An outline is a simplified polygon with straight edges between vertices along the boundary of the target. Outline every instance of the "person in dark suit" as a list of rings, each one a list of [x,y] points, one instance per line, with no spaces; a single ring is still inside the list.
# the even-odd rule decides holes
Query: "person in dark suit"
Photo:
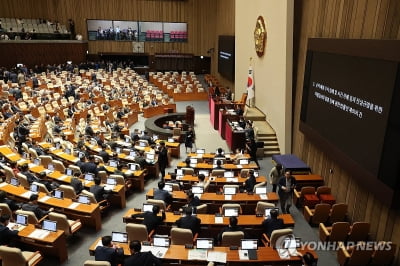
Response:
[[[96,183],[90,187],[90,192],[94,194],[95,197],[97,202],[99,202],[107,198],[107,194],[104,188],[104,186],[101,186],[101,180],[99,177],[95,177],[94,179],[94,183]]]
[[[195,208],[201,204],[199,197],[194,195],[192,192],[188,192],[187,195],[187,203],[188,201],[187,206],[190,207]]]
[[[19,209],[19,207],[16,202],[12,200],[7,198],[6,196],[6,192],[2,190],[0,190],[0,203],[4,203],[8,205],[11,211],[15,211],[15,210]]]
[[[6,214],[4,214],[0,216],[0,245],[16,246],[15,245],[15,243],[18,238],[18,230],[10,230],[7,226],[9,223],[10,219],[10,215]]]
[[[74,189],[76,193],[76,194],[80,194],[83,189],[83,185],[79,178],[80,177],[80,173],[79,172],[75,172],[77,173],[74,173],[74,175],[71,179],[71,185]]]
[[[217,153],[214,158],[225,158],[224,152],[222,148],[218,148],[217,151]]]
[[[28,180],[29,184],[32,184],[34,182],[40,182],[40,179],[33,174],[29,171],[29,165],[27,164],[25,164],[21,166],[21,174],[25,175],[27,178],[27,182]]]
[[[107,164],[110,159],[110,156],[106,150],[107,146],[106,144],[103,144],[101,145],[102,149],[99,153],[99,156],[102,157],[104,163]]]
[[[185,215],[186,216],[182,217],[175,222],[178,227],[181,228],[190,229],[194,235],[200,231],[201,220],[197,217],[196,216],[192,216],[192,207],[186,207],[184,211]]]
[[[124,254],[123,248],[113,244],[111,236],[103,236],[102,239],[102,246],[97,246],[94,253],[96,262],[97,261],[108,261],[113,266],[115,266],[122,262]]]
[[[124,265],[125,266],[135,266],[139,265],[146,266],[151,266],[155,265],[156,266],[160,266],[162,265],[161,261],[150,252],[141,252],[141,245],[140,241],[134,240],[130,242],[130,250],[132,255],[126,259],[125,258]]]
[[[154,199],[158,200],[162,200],[167,204],[169,204],[172,200],[172,195],[166,190],[164,190],[165,184],[163,181],[159,181],[161,182],[158,182],[158,189],[155,189],[154,192]]]
[[[279,179],[278,185],[279,189],[278,194],[280,199],[280,203],[281,209],[283,213],[289,213],[289,210],[291,206],[294,188],[296,187],[296,180],[292,175],[290,170],[286,170],[284,176]]]
[[[249,176],[243,184],[244,186],[245,191],[250,192],[252,192],[256,183],[257,182],[255,177],[254,174],[254,170],[249,170]]]
[[[159,149],[157,153],[158,153],[158,162],[161,175],[162,180],[165,176],[165,170],[168,165],[168,151],[165,145],[165,142],[161,140]]]
[[[152,211],[153,212],[146,212],[138,214],[134,214],[133,213],[132,218],[144,218],[143,223],[146,227],[149,234],[152,230],[153,230],[157,228],[157,226],[163,222],[165,220],[166,216],[164,211],[162,209],[161,214],[163,215],[159,216],[158,215],[160,211],[160,207],[158,205],[154,205]]]
[[[228,227],[224,227],[218,235],[217,238],[218,243],[221,243],[222,239],[222,236],[224,232],[235,232],[240,231],[244,233],[245,235],[245,232],[243,228],[237,225],[238,223],[238,222],[237,218],[232,216],[232,217],[229,218],[229,225]],[[245,236],[244,238],[246,238]]]
[[[264,233],[270,238],[273,231],[279,229],[283,229],[284,227],[284,223],[282,219],[280,218],[278,218],[278,209],[272,209],[270,212],[270,217],[269,217],[262,222],[262,226],[264,229]]]
[[[83,164],[80,168],[82,173],[92,173],[97,174],[97,167],[94,161],[95,161],[95,159],[93,155],[90,155],[88,159],[89,159],[89,161]]]
[[[50,208],[48,211],[41,209],[38,205],[38,194],[31,194],[29,201],[29,202],[22,205],[21,209],[25,211],[31,211],[34,213],[38,220],[39,220],[49,213],[50,212],[54,210],[54,208]]]

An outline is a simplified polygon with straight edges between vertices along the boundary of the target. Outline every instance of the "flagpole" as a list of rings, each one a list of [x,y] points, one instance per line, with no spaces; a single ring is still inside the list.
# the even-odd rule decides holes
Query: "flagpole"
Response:
[[[247,96],[248,100],[248,106],[251,107],[251,99],[248,97]],[[251,66],[252,61],[252,57],[249,57],[249,66]],[[249,97],[249,93],[248,91],[248,95]]]

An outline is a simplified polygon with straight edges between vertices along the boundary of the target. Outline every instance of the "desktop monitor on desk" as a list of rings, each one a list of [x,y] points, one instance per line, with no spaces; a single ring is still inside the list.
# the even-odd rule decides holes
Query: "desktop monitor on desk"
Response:
[[[90,204],[91,202],[89,197],[85,195],[79,195],[78,198],[78,203],[86,204]]]
[[[204,187],[202,186],[192,186],[192,193],[195,194],[203,194],[204,192]]]
[[[11,185],[15,186],[19,186],[19,180],[17,178],[13,177],[11,177],[10,182]]]
[[[255,194],[261,195],[259,194],[267,194],[267,188],[266,186],[262,186],[260,187],[255,187]]]
[[[139,141],[139,146],[142,147],[146,147],[147,146],[147,142],[141,141]]]
[[[168,137],[167,142],[172,143],[176,142],[175,141],[174,138],[169,138]]]
[[[237,188],[235,187],[224,187],[223,190],[224,195],[235,195],[237,192]]]
[[[213,249],[214,245],[214,240],[211,238],[197,238],[196,241],[196,248],[199,249]]]
[[[84,158],[85,157],[85,153],[83,152],[79,152],[78,155],[79,158]]]
[[[117,183],[116,178],[107,178],[106,180],[106,184],[109,185],[113,186],[117,185]]]
[[[71,149],[67,148],[65,150],[64,148],[64,153],[68,154],[69,156],[71,153]]]
[[[143,204],[142,211],[145,212],[152,212],[153,210],[153,206],[152,204],[144,203]]]
[[[190,164],[197,164],[198,162],[197,158],[190,158]]]
[[[196,149],[196,154],[205,154],[205,149]]]
[[[245,165],[249,164],[249,160],[247,159],[240,159],[239,162],[240,165]]]
[[[146,153],[146,160],[148,160],[153,161],[155,158],[155,154],[153,153]]]
[[[48,170],[50,171],[54,171],[54,165],[51,163],[49,163],[47,167]]]
[[[155,235],[153,239],[153,245],[157,247],[169,247],[170,245],[170,240],[168,236],[163,236]]]
[[[73,176],[73,169],[70,168],[66,168],[65,170],[65,174],[68,176]]]
[[[129,154],[130,157],[133,157],[130,159],[134,159],[136,155],[136,151],[132,150],[131,150]]]
[[[64,197],[63,198],[64,194],[64,191],[56,189],[52,191],[52,196],[55,198],[59,199],[63,199]]]
[[[209,170],[199,170],[198,174],[200,174],[198,175],[202,174],[206,177],[210,176],[209,175]]]
[[[34,164],[36,165],[40,165],[40,159],[39,158],[35,158],[33,161]]]
[[[139,166],[137,164],[133,163],[128,163],[128,166],[129,170],[134,171],[139,170]]]
[[[119,154],[121,153],[121,148],[120,147],[116,147],[115,150],[116,153]]]
[[[176,169],[176,175],[179,176],[183,176],[184,174],[183,173],[183,169]]]
[[[118,166],[118,161],[114,160],[109,160],[109,166],[112,167],[117,168]]]
[[[112,232],[112,242],[127,243],[128,243],[128,234],[124,232]]]
[[[226,207],[225,209],[224,207],[224,211],[223,215],[226,217],[235,217],[239,216],[239,208],[237,207]]]
[[[26,226],[28,223],[28,216],[26,215],[21,214],[17,214],[16,217],[16,222],[17,224]]]
[[[94,180],[94,174],[90,173],[86,173],[84,176],[84,180],[86,181],[90,181],[89,182]]]
[[[241,249],[244,250],[257,250],[258,248],[258,240],[256,239],[241,239]]]
[[[54,232],[58,231],[57,230],[57,223],[56,221],[48,220],[43,220],[42,227],[42,229]]]
[[[169,191],[167,192],[172,192],[173,190],[173,185],[169,183],[165,183],[164,190]]]
[[[227,178],[233,178],[234,176],[234,172],[232,171],[225,171],[224,173],[224,177]]]
[[[38,193],[39,191],[38,185],[34,183],[33,182],[30,186],[30,191],[34,193]]]

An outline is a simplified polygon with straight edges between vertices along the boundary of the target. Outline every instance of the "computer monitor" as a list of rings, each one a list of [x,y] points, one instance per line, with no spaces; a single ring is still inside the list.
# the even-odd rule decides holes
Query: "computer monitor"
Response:
[[[85,153],[83,152],[79,152],[78,155],[79,158],[84,158],[85,157]]]
[[[237,192],[237,188],[235,187],[224,187],[223,189],[223,193],[226,195],[235,195]]]
[[[259,187],[255,187],[255,194],[267,194],[267,188],[266,186],[263,186]]]
[[[21,214],[17,214],[16,217],[16,223],[20,225],[27,225],[28,223],[28,216],[26,215]]]
[[[196,248],[199,249],[213,249],[214,241],[212,238],[197,238],[196,241]]]
[[[84,176],[84,179],[87,181],[93,181],[94,179],[94,174],[90,173],[86,173]]]
[[[22,153],[24,154],[22,154],[24,159],[28,159],[29,158],[29,154],[25,152]]]
[[[265,208],[264,212],[264,216],[267,218],[271,216],[270,214],[271,212],[274,208]]]
[[[34,193],[37,193],[39,190],[39,188],[37,184],[33,183],[30,185],[30,191]]]
[[[183,176],[184,174],[183,173],[183,169],[176,169],[176,175],[179,176]]]
[[[129,170],[134,171],[138,170],[138,165],[133,163],[128,163],[128,166]]]
[[[259,172],[258,171],[254,171],[254,176],[257,178],[259,176]]]
[[[205,154],[205,149],[196,149],[196,154]]]
[[[58,231],[57,230],[57,223],[56,221],[48,220],[43,220],[42,227],[42,229],[54,232]]]
[[[154,135],[152,136],[153,140],[154,141],[155,141],[159,139],[158,135]]]
[[[85,195],[79,195],[78,198],[78,202],[84,204],[90,204],[91,202],[89,197]]]
[[[204,192],[204,187],[202,186],[192,186],[192,193],[197,194],[203,194]]]
[[[155,235],[153,238],[153,245],[159,247],[169,247],[170,243],[170,240],[168,236],[161,236]]]
[[[145,212],[152,212],[153,210],[153,206],[152,204],[144,203],[143,202],[143,206],[142,211]]]
[[[209,170],[199,170],[198,174],[202,174],[206,177],[210,176],[209,175]]]
[[[198,162],[197,158],[190,158],[190,164],[197,164]]]
[[[129,154],[129,156],[134,158],[136,156],[136,152],[133,150],[131,150]]]
[[[224,173],[224,177],[227,178],[233,178],[234,176],[234,172],[232,171],[225,171]]]
[[[128,234],[124,232],[112,232],[112,242],[127,243],[128,241]]]
[[[61,148],[61,144],[59,142],[55,143],[55,145],[56,149],[60,149]]]
[[[117,183],[116,179],[114,178],[107,178],[106,183],[108,185],[116,185]]]
[[[130,143],[131,139],[130,137],[126,136],[125,138],[125,142],[128,143]]]
[[[239,162],[240,165],[245,165],[249,164],[249,160],[247,159],[240,159]]]
[[[153,153],[146,153],[146,159],[149,160],[154,160],[155,158],[155,154]]]
[[[69,154],[70,156],[71,152],[71,149],[67,148],[65,150],[64,148],[64,153]]]
[[[168,142],[173,143],[176,141],[172,138],[168,138],[167,141]]]
[[[109,160],[109,166],[112,167],[116,168],[118,165],[118,161],[114,160]]]
[[[117,154],[120,154],[121,152],[121,148],[120,147],[116,147],[115,150]]]
[[[65,170],[65,174],[69,176],[73,176],[73,169],[70,168],[66,168]]]
[[[63,199],[63,197],[64,191],[56,189],[52,191],[52,195],[54,198]]]
[[[224,211],[223,215],[226,217],[230,217],[234,216],[235,217],[239,216],[239,208],[237,207],[226,207],[225,209],[224,207]]]
[[[168,183],[166,183],[164,187],[164,191],[165,190],[169,192],[172,192],[173,190],[173,185]]]
[[[15,186],[19,186],[19,180],[17,178],[13,177],[11,177],[10,182],[10,184]]]
[[[35,158],[33,161],[34,164],[36,165],[40,165],[40,159],[39,158]]]
[[[244,250],[257,250],[258,248],[258,240],[256,239],[241,239],[241,249]]]
[[[142,141],[140,141],[139,144],[140,147],[146,147],[147,145],[147,143]]]
[[[51,163],[49,163],[47,167],[48,170],[50,171],[54,171],[54,165]]]

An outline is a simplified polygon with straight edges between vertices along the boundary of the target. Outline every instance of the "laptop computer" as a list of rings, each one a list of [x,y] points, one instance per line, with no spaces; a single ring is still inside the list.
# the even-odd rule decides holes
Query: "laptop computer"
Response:
[[[29,154],[25,152],[22,153],[24,154],[22,154],[24,159],[28,159],[29,158]]]
[[[85,195],[79,195],[78,198],[78,203],[86,204],[90,204],[91,202],[89,197]]]
[[[120,147],[116,147],[115,150],[117,154],[121,153],[121,148]]]
[[[183,176],[183,169],[176,169],[176,175],[179,176]]]
[[[33,161],[34,164],[36,165],[40,165],[40,159],[39,158],[35,158]]]
[[[239,162],[240,165],[245,165],[249,164],[249,160],[247,159],[240,159]]]
[[[124,232],[112,232],[112,242],[127,243],[128,241],[128,234]]]
[[[262,195],[267,194],[267,188],[266,186],[262,186],[260,187],[255,187],[255,194],[259,194],[257,195],[264,194]]]
[[[197,164],[198,162],[197,158],[190,158],[190,164]]]
[[[172,192],[173,190],[173,185],[168,183],[166,183],[164,187],[164,191],[165,190],[169,192]]]
[[[224,187],[223,190],[224,195],[235,195],[237,192],[237,188],[235,187]]]
[[[38,193],[39,192],[39,188],[37,184],[33,183],[30,185],[30,191],[34,193]]]
[[[118,161],[114,160],[109,160],[109,166],[112,167],[116,168],[118,165]]]
[[[205,149],[196,149],[196,154],[205,154]]]
[[[192,186],[192,193],[195,194],[203,194],[204,192],[204,187],[202,186]]]
[[[153,245],[157,247],[169,247],[170,245],[170,240],[168,236],[163,236],[155,235],[153,239]]]
[[[152,212],[153,210],[153,206],[155,205],[147,203],[143,203],[142,212]]]
[[[206,177],[208,177],[210,172],[208,171],[210,170],[199,170],[198,174],[202,174]]]
[[[19,186],[19,180],[17,178],[13,177],[11,177],[10,182],[10,184],[15,186]]]
[[[225,171],[224,173],[224,177],[227,178],[233,178],[234,176],[234,172],[232,171]]]
[[[224,213],[222,214],[226,217],[235,217],[239,216],[239,208],[235,207],[227,207],[229,208],[224,208]]]
[[[63,199],[64,191],[56,189],[52,191],[52,196],[55,198],[59,199]]]
[[[199,249],[213,249],[214,244],[214,240],[211,238],[197,238],[196,241],[196,248]]]
[[[84,176],[84,180],[88,182],[90,182],[94,180],[94,174],[90,173],[86,173]]]
[[[42,229],[44,230],[53,231],[51,232],[56,232],[57,230],[57,223],[56,221],[48,220],[44,220],[42,223]]]
[[[16,224],[26,226],[28,223],[28,216],[26,215],[21,214],[17,214],[16,217]]]
[[[168,142],[173,143],[176,141],[172,138],[168,138],[167,141]]]
[[[134,171],[139,170],[138,167],[138,165],[133,163],[128,163],[128,166],[129,170]]]
[[[247,250],[249,259],[252,260],[256,260],[257,258],[258,240],[256,239],[241,239],[241,250]]]
[[[73,169],[70,168],[66,168],[65,170],[65,174],[69,176],[73,176]]]

